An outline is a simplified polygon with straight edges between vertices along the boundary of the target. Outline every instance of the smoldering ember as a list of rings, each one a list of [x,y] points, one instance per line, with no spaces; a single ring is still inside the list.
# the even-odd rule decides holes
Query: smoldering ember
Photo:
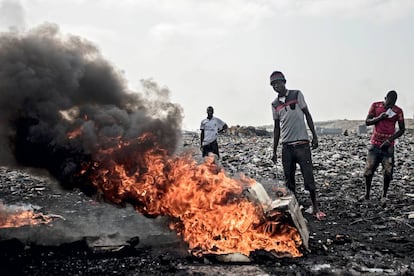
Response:
[[[60,35],[57,25],[47,24],[24,33],[11,32],[0,35],[0,101],[1,107],[0,142],[0,201],[0,270],[3,274],[46,275],[66,274],[111,275],[139,274],[150,275],[208,275],[347,274],[351,275],[370,274],[408,275],[414,273],[412,252],[414,248],[413,237],[414,195],[412,168],[413,135],[411,121],[406,123],[410,129],[397,143],[397,166],[388,201],[382,202],[374,198],[381,192],[380,172],[374,177],[373,200],[361,202],[357,200],[363,192],[363,169],[369,133],[355,133],[356,125],[347,130],[347,135],[321,135],[320,148],[314,151],[315,170],[321,207],[328,215],[325,221],[317,221],[308,213],[309,201],[298,174],[298,198],[292,197],[283,186],[281,167],[271,162],[272,140],[266,131],[242,127],[220,137],[221,160],[200,158],[198,133],[181,132],[182,111],[179,105],[170,102],[168,89],[159,87],[153,80],[142,80],[143,92],[129,91],[122,75],[105,60],[94,45],[80,37]]]

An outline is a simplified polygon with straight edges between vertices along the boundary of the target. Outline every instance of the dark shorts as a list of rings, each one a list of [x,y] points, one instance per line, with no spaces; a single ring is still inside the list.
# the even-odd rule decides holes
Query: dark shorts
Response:
[[[367,159],[366,164],[364,176],[372,176],[378,167],[381,162],[383,171],[384,176],[386,176],[392,179],[394,168],[394,146],[387,147],[389,148],[382,149],[374,145],[370,145],[368,149]]]
[[[296,187],[295,176],[296,168],[296,164],[299,164],[302,174],[304,181],[304,185],[306,190],[311,191],[315,191],[315,184],[313,171],[313,167],[309,142],[304,144],[296,145],[283,145],[282,150],[282,163],[286,182],[286,186],[292,191],[295,192]]]
[[[202,155],[203,157],[208,156],[209,153],[211,152],[215,154],[219,157],[219,152],[217,140],[216,140],[211,143],[202,147]]]

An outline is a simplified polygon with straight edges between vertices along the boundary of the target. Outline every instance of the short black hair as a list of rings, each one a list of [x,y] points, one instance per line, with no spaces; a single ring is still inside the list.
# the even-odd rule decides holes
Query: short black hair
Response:
[[[284,74],[280,71],[273,71],[271,75],[271,77],[275,75],[282,75]]]
[[[391,90],[387,93],[386,97],[392,100],[396,101],[397,99],[397,92],[395,90]]]

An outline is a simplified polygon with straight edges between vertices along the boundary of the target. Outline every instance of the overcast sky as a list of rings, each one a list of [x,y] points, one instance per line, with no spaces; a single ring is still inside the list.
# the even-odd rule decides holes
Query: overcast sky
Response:
[[[288,88],[302,90],[315,121],[339,119],[365,119],[371,102],[382,100],[388,90],[395,90],[399,93],[398,105],[403,108],[406,118],[412,118],[414,113],[414,0],[192,0],[0,0],[0,31],[7,31],[11,28],[24,31],[46,22],[59,24],[61,33],[81,36],[97,45],[103,55],[118,69],[123,71],[131,90],[142,91],[140,80],[150,78],[171,91],[171,101],[180,104],[184,111],[183,129],[197,130],[201,121],[206,115],[206,106],[213,105],[216,115],[231,125],[251,125],[256,126],[273,124],[270,105],[276,94],[269,85],[269,75],[274,70],[282,70],[286,75]]]

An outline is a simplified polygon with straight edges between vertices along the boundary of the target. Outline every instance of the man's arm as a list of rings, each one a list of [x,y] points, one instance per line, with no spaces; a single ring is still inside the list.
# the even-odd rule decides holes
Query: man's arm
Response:
[[[204,129],[201,129],[200,140],[200,147],[204,146],[203,145],[204,135]]]
[[[405,131],[405,123],[403,119],[402,121],[398,121],[398,124],[399,130],[393,135],[383,142],[381,146],[379,147],[389,146],[392,142],[393,141],[401,136],[402,136]]]
[[[273,146],[273,153],[272,160],[275,164],[277,160],[277,147],[279,142],[280,136],[280,121],[279,119],[275,119],[274,122],[274,129],[273,133],[274,137]]]
[[[315,149],[318,147],[318,140],[314,125],[313,119],[307,107],[303,108],[302,110],[305,115],[305,119],[306,117],[307,124],[312,134],[312,140],[311,145],[312,143],[312,148]]]
[[[402,136],[405,131],[405,124],[404,120],[402,121],[398,121],[398,125],[399,129],[394,135],[389,138],[392,142],[393,141],[398,138]]]
[[[219,132],[223,132],[228,129],[228,125],[225,123],[221,129],[220,128]]]
[[[388,118],[388,115],[384,112],[382,113],[376,117],[375,118],[372,114],[368,114],[366,119],[365,124],[368,126],[374,125],[380,121],[386,118]]]

